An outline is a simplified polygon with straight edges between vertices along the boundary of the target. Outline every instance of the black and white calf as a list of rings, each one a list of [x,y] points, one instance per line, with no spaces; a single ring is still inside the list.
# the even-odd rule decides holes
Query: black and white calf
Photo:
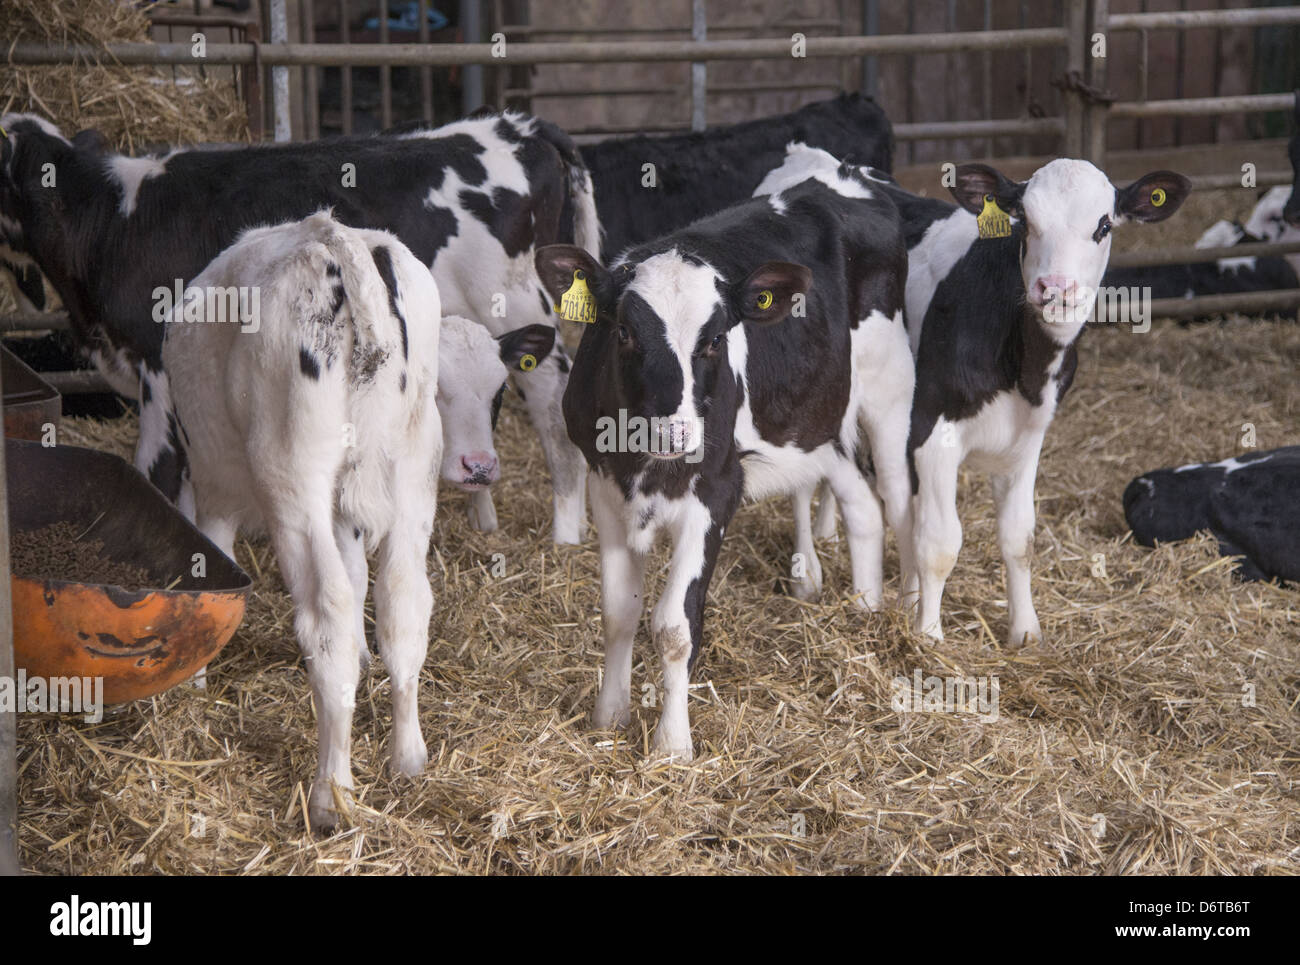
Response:
[[[846,92],[828,100],[814,102],[789,113],[677,135],[612,138],[581,147],[582,156],[590,172],[607,253],[616,256],[635,244],[645,243],[748,198],[767,173],[782,162],[788,142],[797,141],[825,149],[835,155],[886,171],[892,170],[893,130],[883,109],[868,96]]]
[[[650,629],[663,663],[663,712],[654,737],[655,751],[683,760],[693,755],[687,707],[688,674],[702,644],[705,598],[725,531],[742,497],[790,494],[828,478],[843,508],[853,559],[854,589],[866,596],[879,584],[879,571],[867,549],[884,534],[879,504],[858,464],[863,381],[872,361],[872,340],[882,326],[900,326],[906,262],[896,211],[884,193],[857,179],[812,180],[741,204],[632,251],[610,269],[576,246],[552,246],[538,252],[538,272],[557,303],[575,282],[590,286],[598,317],[583,333],[564,401],[567,429],[594,471],[588,482],[601,551],[605,674],[592,719],[598,727],[621,726],[629,720],[633,640],[640,620],[646,558],[657,536],[666,533],[674,544],[667,582],[653,612]],[[649,424],[651,445],[614,444],[609,426]]]
[[[483,533],[497,530],[497,518],[489,488],[500,478],[499,460],[492,439],[509,376],[514,372],[530,372],[552,351],[557,330],[549,325],[530,325],[494,338],[484,327],[458,316],[443,316],[439,339],[439,364],[437,401],[444,439],[441,478],[446,482],[469,494],[471,523]]]
[[[1200,531],[1210,531],[1218,540],[1222,555],[1243,558],[1237,571],[1244,579],[1300,582],[1300,512],[1296,497],[1300,490],[1300,447],[1290,447],[1250,453],[1216,462],[1193,464],[1149,472],[1132,480],[1123,494],[1124,511],[1137,543],[1146,546],[1187,539]]]
[[[599,235],[589,177],[571,140],[550,123],[507,111],[404,134],[232,149],[180,150],[158,157],[129,157],[113,153],[91,131],[69,141],[45,120],[29,115],[5,115],[0,124],[0,244],[34,262],[60,295],[82,344],[101,351],[97,361],[115,387],[141,398],[141,437],[135,461],[166,493],[176,499],[180,476],[174,430],[167,422],[160,356],[166,301],[248,228],[302,219],[326,207],[345,225],[390,230],[434,273],[446,311],[474,319],[498,335],[528,324],[555,324],[532,264],[535,248],[557,242],[575,242],[598,252]],[[530,371],[515,375],[553,476],[556,542],[579,542],[585,518],[585,465],[564,432],[561,401],[569,362],[559,349]]]
[[[319,758],[309,809],[313,827],[335,824],[333,788],[351,789],[351,723],[361,661],[366,654],[363,607],[367,591],[367,549],[376,552],[375,619],[377,646],[391,677],[393,701],[392,767],[401,774],[418,775],[428,759],[418,720],[418,677],[424,661],[433,599],[425,564],[431,536],[443,435],[436,407],[440,305],[437,285],[422,262],[388,233],[349,229],[324,213],[293,223],[248,231],[197,276],[194,284],[259,291],[256,325],[187,321],[177,312],[168,318],[162,356],[171,384],[178,386],[172,413],[191,472],[198,526],[229,556],[240,529],[267,529],[295,609],[295,628],[312,688],[318,720]]]
[[[1088,161],[1057,159],[1040,168],[1027,182],[1014,182],[984,164],[959,165],[952,190],[958,206],[896,190],[890,192],[902,215],[910,251],[905,313],[918,367],[908,450],[914,473],[914,534],[920,596],[917,626],[928,635],[942,637],[940,612],[943,589],[960,551],[962,532],[957,512],[958,469],[967,460],[991,478],[1006,576],[1009,612],[1008,643],[1013,646],[1041,639],[1040,623],[1031,599],[1029,566],[1035,521],[1034,488],[1041,444],[1059,403],[1073,380],[1077,363],[1076,342],[1091,315],[1110,251],[1112,229],[1129,221],[1154,222],[1176,212],[1191,188],[1186,177],[1167,171],[1152,172],[1121,190]],[[980,238],[976,217],[989,198],[1013,217],[1007,236]]]
[[[871,477],[889,523],[895,532],[904,584],[912,568],[911,489],[906,453],[914,385],[914,365],[906,330],[895,318],[874,314],[860,321],[869,349],[858,361],[861,397],[860,418],[867,437]],[[773,206],[783,205],[781,191],[812,178],[845,195],[881,190],[887,176],[876,169],[840,162],[830,152],[800,143],[789,144],[784,162],[766,175],[754,192],[755,197],[770,196]],[[794,595],[810,600],[821,592],[822,572],[813,534],[826,539],[834,535],[834,493],[824,484],[816,528],[811,523],[811,502],[815,486],[806,486],[796,491],[792,499],[795,524],[795,554],[805,564],[803,577],[793,579]],[[873,610],[882,603],[883,537],[869,546],[873,577],[855,601]]]

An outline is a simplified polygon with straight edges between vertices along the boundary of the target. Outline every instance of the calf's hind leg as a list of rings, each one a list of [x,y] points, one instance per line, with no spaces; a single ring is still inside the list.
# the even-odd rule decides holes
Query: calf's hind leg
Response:
[[[792,595],[801,600],[810,601],[820,595],[823,584],[822,568],[813,540],[813,531],[811,523],[811,505],[812,489],[800,489],[791,496],[795,528],[795,556],[792,562],[792,575],[791,579]]]
[[[264,502],[265,512],[282,575],[295,604],[295,629],[313,692],[318,721],[318,767],[309,802],[309,818],[314,828],[329,829],[338,821],[332,784],[347,792],[353,787],[350,766],[352,719],[359,676],[359,656],[356,648],[354,591],[334,536],[332,509],[332,474],[304,478],[302,488],[281,500],[273,495]]]

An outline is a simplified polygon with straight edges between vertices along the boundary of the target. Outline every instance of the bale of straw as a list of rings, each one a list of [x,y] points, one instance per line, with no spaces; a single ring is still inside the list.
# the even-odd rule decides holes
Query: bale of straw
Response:
[[[101,63],[30,67],[6,64],[0,72],[0,112],[34,112],[49,119],[67,135],[89,128],[98,129],[116,149],[137,154],[151,147],[209,142],[244,142],[249,140],[247,110],[234,85],[231,68],[198,69],[116,65],[106,58]],[[16,43],[87,44],[100,46],[115,42],[148,42],[150,21],[141,9],[122,0],[0,0],[0,57]],[[8,284],[0,284],[0,315],[16,309]]]
[[[29,111],[47,116],[67,134],[89,127],[100,130],[114,147],[127,152],[137,152],[151,145],[249,140],[246,111],[228,70],[219,68],[120,66],[105,57],[102,63],[30,67],[7,65],[0,81],[0,112]],[[148,42],[150,20],[137,6],[116,0],[0,0],[0,46],[7,50],[14,43],[90,44],[100,46],[116,42]]]

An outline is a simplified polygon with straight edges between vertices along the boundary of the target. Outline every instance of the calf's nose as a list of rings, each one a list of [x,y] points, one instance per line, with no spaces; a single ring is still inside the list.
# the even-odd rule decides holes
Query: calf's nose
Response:
[[[1074,293],[1077,287],[1075,281],[1062,275],[1044,275],[1038,277],[1034,283],[1031,294],[1031,299],[1034,304],[1041,307],[1048,303]]]
[[[499,476],[497,457],[489,452],[481,451],[474,451],[462,455],[461,462],[466,475],[466,481],[471,481],[477,483],[487,483],[494,482]]]

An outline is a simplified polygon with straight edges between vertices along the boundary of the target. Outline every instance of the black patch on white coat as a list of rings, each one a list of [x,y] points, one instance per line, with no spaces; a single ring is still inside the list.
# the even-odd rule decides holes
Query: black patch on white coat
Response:
[[[299,347],[299,363],[302,374],[314,381],[319,380],[320,374],[320,366],[317,360],[311,351],[304,347]]]
[[[377,246],[371,250],[371,256],[381,277],[387,289],[390,311],[399,323],[403,359],[408,359],[408,335],[406,321],[400,309],[398,302],[398,288],[393,266],[391,253],[387,247]]]

